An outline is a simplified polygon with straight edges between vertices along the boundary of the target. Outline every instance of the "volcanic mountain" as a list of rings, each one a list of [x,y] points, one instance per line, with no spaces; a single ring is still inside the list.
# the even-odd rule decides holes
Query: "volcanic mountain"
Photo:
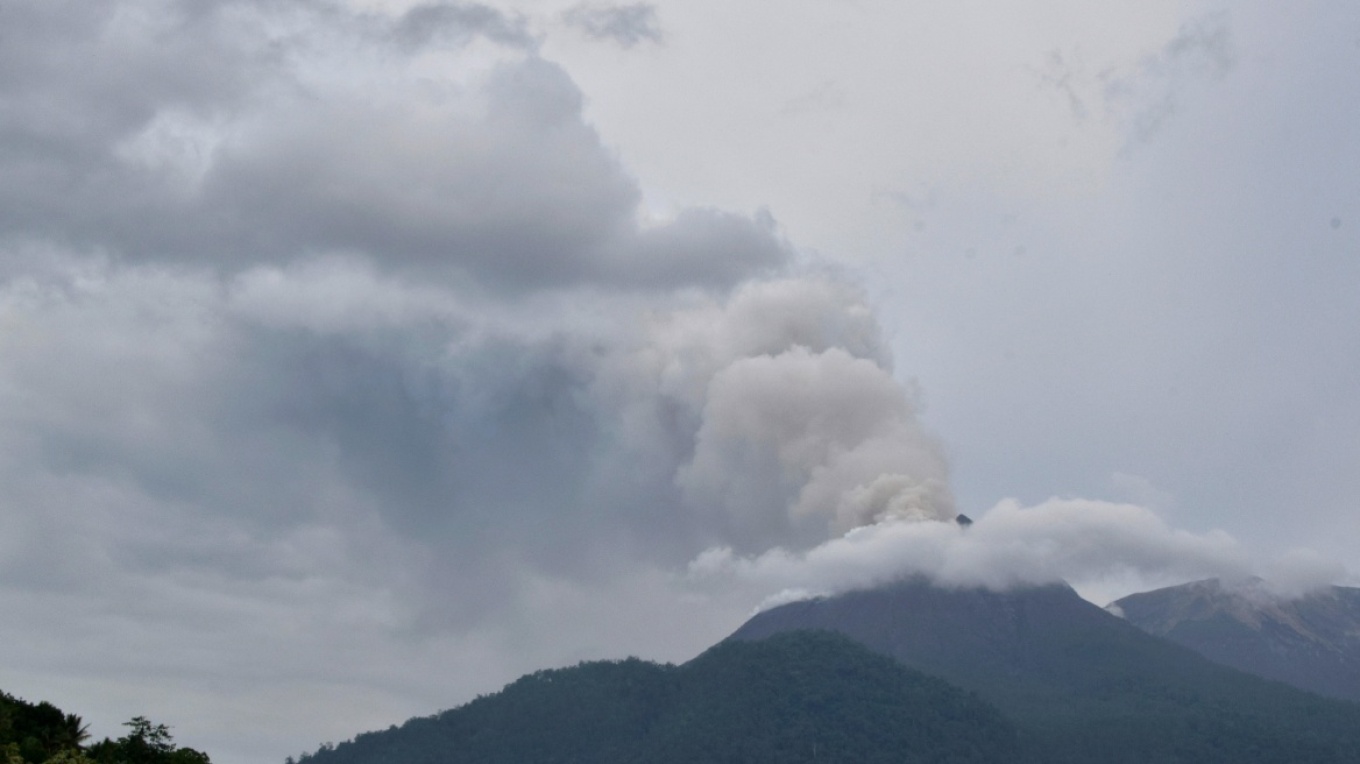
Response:
[[[937,587],[916,578],[868,590],[786,604],[755,615],[728,639],[753,640],[792,630],[823,629],[839,632],[906,665],[975,692],[996,705],[1015,722],[1029,749],[1046,762],[1249,761],[1360,760],[1360,706],[1325,699],[1216,664],[1187,648],[1148,634],[1088,601],[1063,584],[1002,591]]]
[[[1110,604],[1109,609],[1144,631],[1184,645],[1221,664],[1332,697],[1360,701],[1360,589],[1332,586],[1292,599],[1273,594],[1259,578],[1233,586],[1211,579],[1128,596]]]
[[[723,642],[682,666],[659,665],[634,659],[580,664],[571,668],[535,672],[490,695],[434,716],[409,720],[399,728],[369,733],[302,757],[300,764],[737,764],[913,763],[996,764],[1029,761],[1012,725],[993,706],[939,679],[915,672],[838,634],[797,632],[755,642]]]
[[[1153,761],[1204,764],[1353,764],[1360,761],[1360,705],[1319,696],[1217,664],[1193,651],[1145,632],[1059,585],[996,591],[937,587],[922,580],[907,580],[873,589],[787,604],[756,615],[727,639],[680,667],[629,659],[537,672],[463,706],[304,755],[300,764],[496,764],[609,764],[842,762],[1012,764],[1145,764]]]

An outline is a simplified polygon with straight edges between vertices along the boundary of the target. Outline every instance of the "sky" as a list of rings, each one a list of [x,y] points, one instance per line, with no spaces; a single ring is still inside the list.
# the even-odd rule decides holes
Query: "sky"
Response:
[[[945,585],[1006,587],[1066,579],[1097,605],[1138,590],[1208,577],[1266,576],[1281,597],[1360,580],[1360,28],[1360,7],[1341,2],[900,3],[885,0],[607,3],[507,0],[485,4],[394,0],[8,0],[0,5],[0,600],[0,690],[82,714],[98,738],[143,714],[222,764],[262,764],[462,703],[535,669],[628,655],[683,662],[767,605],[922,573]]]

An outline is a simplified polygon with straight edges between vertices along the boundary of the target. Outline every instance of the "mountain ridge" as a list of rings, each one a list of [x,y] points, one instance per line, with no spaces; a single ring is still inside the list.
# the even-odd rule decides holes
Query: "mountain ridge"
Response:
[[[1360,589],[1332,585],[1290,598],[1273,592],[1258,578],[1231,585],[1214,578],[1127,596],[1110,604],[1107,608],[1140,629],[1189,648],[1218,663],[1330,697],[1360,702]]]

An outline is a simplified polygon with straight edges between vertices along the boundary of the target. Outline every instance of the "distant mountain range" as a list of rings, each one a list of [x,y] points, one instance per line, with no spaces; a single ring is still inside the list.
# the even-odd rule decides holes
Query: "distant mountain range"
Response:
[[[1224,666],[1087,602],[1065,585],[1034,587],[1000,593],[979,589],[939,588],[921,580],[907,580],[865,591],[790,603],[757,614],[722,643],[682,666],[662,666],[633,659],[538,672],[459,708],[304,755],[304,764],[539,764],[831,762],[968,762],[976,764],[1145,764],[1153,761],[1192,764],[1353,764],[1360,761],[1360,704],[1329,699]],[[1194,622],[1178,596],[1165,595],[1146,601],[1171,629]]]
[[[1275,596],[1260,579],[1229,587],[1213,579],[1131,595],[1110,604],[1109,609],[1146,632],[1191,648],[1219,663],[1331,697],[1360,701],[1360,589],[1330,586],[1297,599]]]

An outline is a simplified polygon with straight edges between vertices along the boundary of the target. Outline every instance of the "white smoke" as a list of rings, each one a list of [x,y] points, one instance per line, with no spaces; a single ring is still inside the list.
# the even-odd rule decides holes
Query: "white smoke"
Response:
[[[894,518],[850,531],[841,537],[800,553],[781,549],[743,556],[726,547],[713,547],[694,559],[689,568],[689,580],[699,588],[736,586],[774,594],[767,597],[766,606],[796,598],[869,587],[908,576],[925,576],[941,585],[1003,590],[1019,586],[1066,582],[1087,593],[1131,582],[1167,584],[1203,578],[1244,579],[1257,574],[1284,576],[1296,594],[1344,575],[1344,569],[1307,552],[1295,552],[1278,562],[1258,563],[1244,546],[1222,530],[1197,533],[1174,529],[1149,509],[1135,505],[1080,499],[1052,499],[1028,508],[1013,500],[1003,501],[966,528],[951,522],[912,522]]]
[[[652,317],[638,348],[598,375],[596,387],[602,406],[617,412],[621,430],[634,451],[660,451],[666,442],[680,443],[666,466],[683,507],[713,540],[754,554],[774,547],[807,548],[858,526],[889,518],[940,519],[954,516],[946,463],[940,448],[918,423],[912,389],[894,378],[871,310],[859,289],[822,275],[750,282],[724,301],[716,299]]]
[[[1004,588],[1065,581],[1097,601],[1138,589],[1212,577],[1234,580],[1257,575],[1278,581],[1282,592],[1302,592],[1344,576],[1344,569],[1307,551],[1295,552],[1273,561],[1256,556],[1223,530],[1195,533],[1171,527],[1150,504],[1055,498],[1031,507],[1004,500],[966,529],[956,526],[947,462],[938,441],[919,424],[913,385],[895,377],[872,310],[861,291],[826,275],[749,282],[729,296],[654,314],[637,339],[637,349],[623,353],[595,378],[601,407],[615,412],[631,451],[652,454],[679,493],[678,505],[710,545],[689,563],[688,580],[700,587],[737,585],[756,597],[779,601],[869,586],[908,575],[924,575],[943,585]],[[1147,480],[1137,477],[1140,499],[1154,495]],[[1160,506],[1172,501],[1156,493]]]
[[[1348,575],[1346,568],[1335,560],[1327,559],[1312,549],[1294,548],[1287,551],[1266,563],[1262,569],[1261,575],[1271,592],[1286,599],[1292,599],[1304,596],[1346,579]]]
[[[938,450],[917,426],[909,400],[890,374],[874,363],[833,348],[820,353],[799,346],[778,355],[741,359],[719,372],[710,385],[693,460],[676,476],[691,506],[720,508],[730,513],[782,514],[795,525],[812,519],[815,531],[843,531],[890,517],[936,519],[951,516],[952,504],[945,481],[946,467]]]

